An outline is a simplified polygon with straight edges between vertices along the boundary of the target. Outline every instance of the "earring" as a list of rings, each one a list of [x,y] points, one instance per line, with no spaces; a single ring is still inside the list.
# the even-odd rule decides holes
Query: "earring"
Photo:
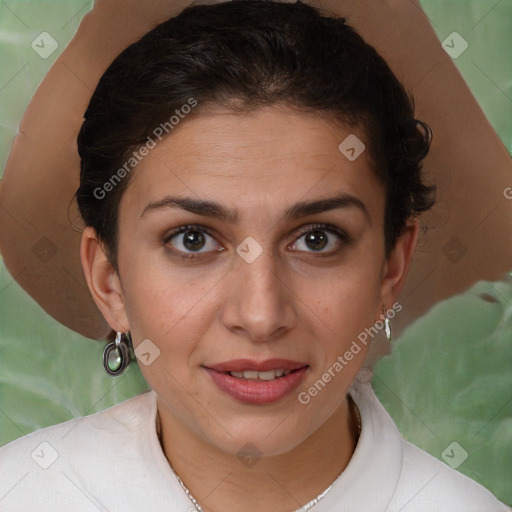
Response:
[[[390,342],[392,341],[392,336],[390,322],[385,306],[383,306],[384,322],[384,328],[387,340]]]
[[[117,332],[116,338],[106,346],[103,352],[103,365],[105,372],[111,376],[119,376],[125,371],[130,361],[129,348],[121,332]]]

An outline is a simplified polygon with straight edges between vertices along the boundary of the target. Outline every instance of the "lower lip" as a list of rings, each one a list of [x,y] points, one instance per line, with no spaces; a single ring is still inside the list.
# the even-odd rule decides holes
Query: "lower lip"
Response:
[[[290,394],[300,383],[306,375],[308,367],[304,367],[289,374],[271,381],[255,380],[234,377],[228,374],[205,368],[210,375],[218,388],[237,400],[244,403],[257,405],[270,404],[278,401]]]

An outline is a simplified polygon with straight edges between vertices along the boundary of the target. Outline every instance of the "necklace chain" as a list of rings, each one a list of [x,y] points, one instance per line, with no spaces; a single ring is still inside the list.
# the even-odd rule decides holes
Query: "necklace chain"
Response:
[[[198,512],[204,512],[203,508],[202,508],[186,486],[173,467],[163,448],[160,429],[160,419],[157,413],[158,428],[157,426],[157,434],[163,451],[173,472],[184,491]],[[343,473],[343,470],[331,485],[315,498],[294,512],[305,512],[316,504],[329,492],[336,481],[340,478]],[[357,432],[356,437],[359,438],[361,431],[361,420],[359,412],[350,396],[349,402],[355,416],[357,419]]]
[[[185,485],[174,469],[172,469],[178,481],[185,492],[193,504],[197,511],[204,512],[203,508],[199,504]],[[308,510],[322,499],[331,489],[335,482],[331,485],[318,496],[308,503],[299,509],[294,512],[304,512]],[[342,473],[341,473],[335,481],[340,477]]]

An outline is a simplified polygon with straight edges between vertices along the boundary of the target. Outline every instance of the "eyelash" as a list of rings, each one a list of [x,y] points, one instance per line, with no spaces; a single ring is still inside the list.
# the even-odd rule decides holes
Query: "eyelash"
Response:
[[[338,235],[344,245],[348,245],[351,241],[350,236],[343,230],[335,226],[327,224],[312,224],[301,229],[294,243],[303,236],[314,231],[325,231],[332,234]],[[210,237],[215,238],[215,236],[211,230],[205,226],[196,224],[192,225],[185,225],[178,228],[167,235],[163,240],[164,245],[167,245],[175,237],[188,231],[197,231],[205,233]],[[192,260],[200,257],[202,253],[179,253],[172,249],[171,251],[173,255],[183,259],[184,260]],[[329,253],[319,253],[327,256],[335,254],[336,250]]]

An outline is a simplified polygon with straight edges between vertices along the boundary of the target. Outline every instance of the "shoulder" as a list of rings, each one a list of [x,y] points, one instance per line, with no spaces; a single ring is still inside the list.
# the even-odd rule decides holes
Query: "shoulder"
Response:
[[[76,444],[77,436],[85,439],[91,436],[97,439],[97,435],[112,432],[112,428],[116,426],[114,430],[128,432],[150,413],[155,397],[149,392],[131,398],[105,410],[86,416],[77,418],[52,426],[35,431],[0,447],[0,469],[10,463],[16,463],[24,459],[23,454],[27,454],[25,450],[29,450],[28,455],[31,459],[31,449],[37,447],[37,443],[55,441],[55,445],[65,448],[70,438]],[[8,455],[17,453],[16,460],[11,460]]]
[[[492,493],[476,482],[406,440],[402,439],[403,456],[400,477],[394,497],[393,504],[397,506],[397,510],[410,511],[439,511],[450,510],[450,512],[506,512],[512,510],[498,500]]]
[[[377,398],[367,377],[361,374],[351,388],[350,393],[360,412],[362,423],[361,435],[353,459],[345,471],[346,475],[351,482],[350,489],[359,486],[358,494],[362,494],[364,485],[373,489],[373,495],[364,508],[373,507],[377,500],[384,510],[392,512],[511,512],[511,510],[481,485],[409,442],[401,435],[391,417]],[[340,494],[341,500],[346,494],[347,490]],[[363,483],[358,481],[364,473]]]
[[[34,500],[36,494],[42,511],[50,504],[71,507],[78,511],[98,510],[97,505],[86,489],[93,489],[102,481],[108,481],[114,472],[122,473],[132,461],[138,460],[148,441],[144,441],[156,409],[156,397],[151,391],[130,399],[103,411],[33,432],[0,448],[0,497],[2,510],[22,510],[24,505],[30,505],[32,510],[40,510]],[[145,458],[149,459],[150,455],[146,454]]]

